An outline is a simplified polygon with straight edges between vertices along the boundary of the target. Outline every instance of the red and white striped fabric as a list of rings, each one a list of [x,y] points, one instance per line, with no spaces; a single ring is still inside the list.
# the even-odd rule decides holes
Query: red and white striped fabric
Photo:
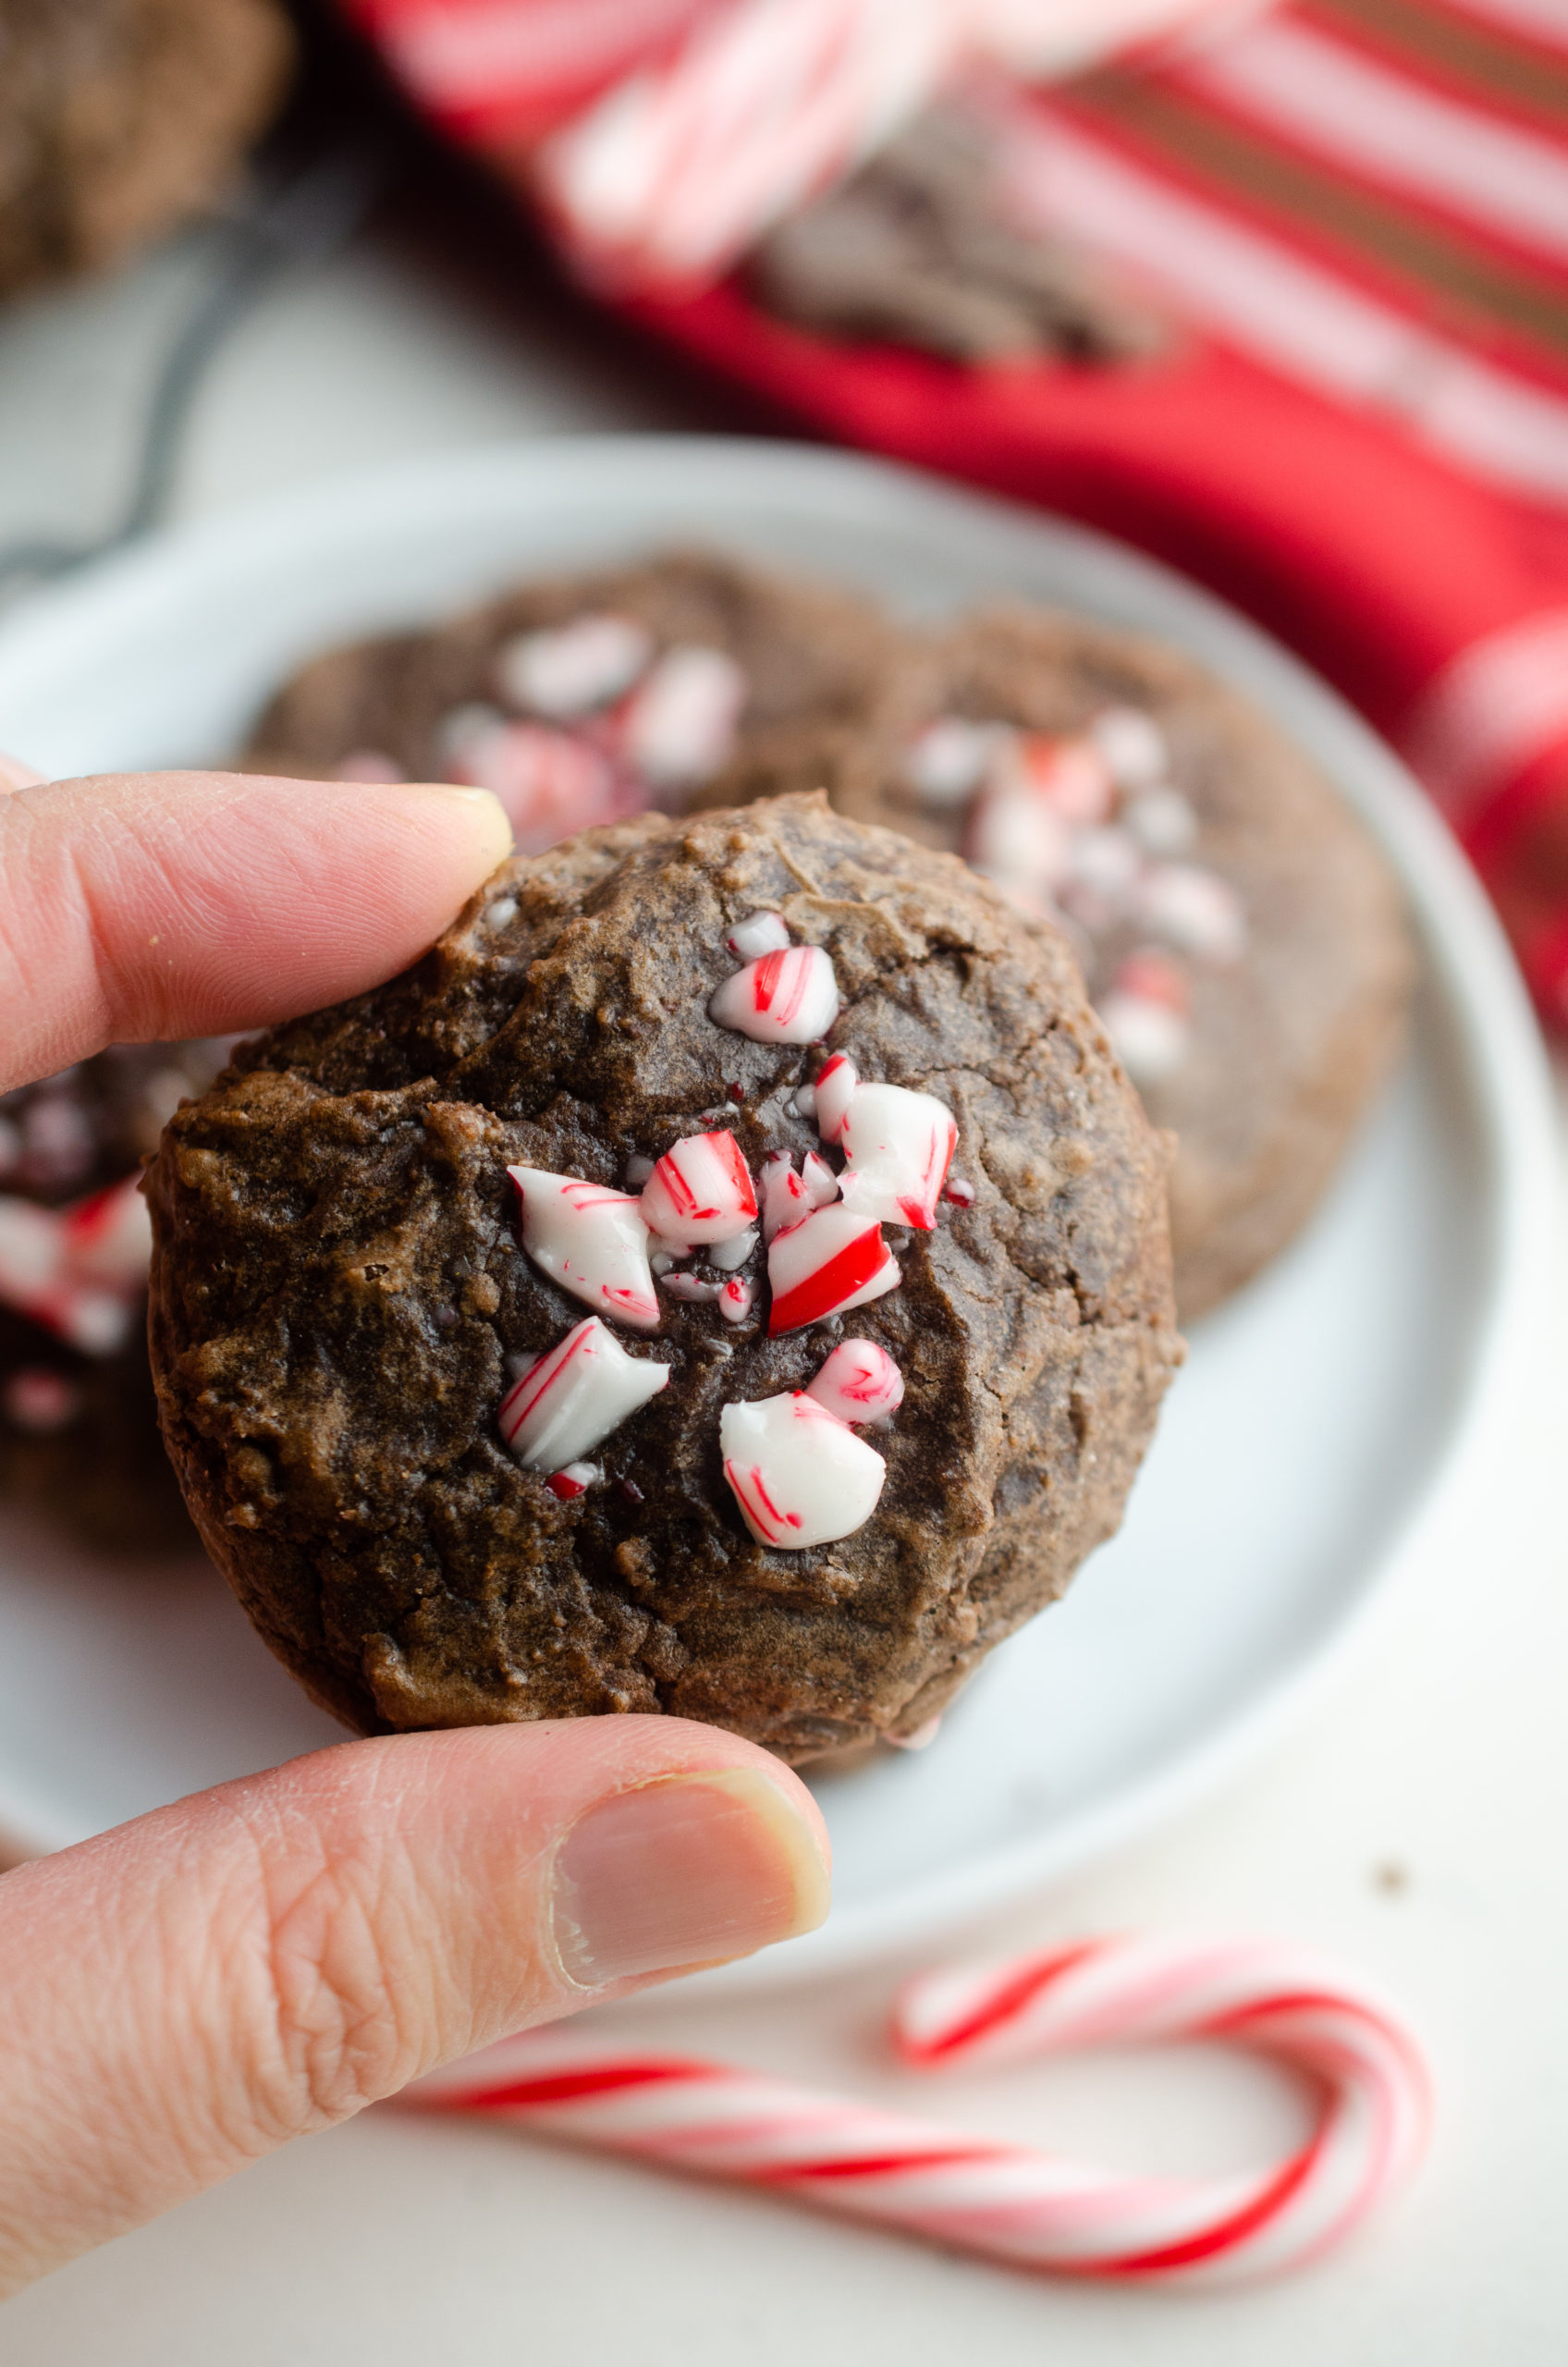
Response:
[[[1209,9],[1192,0],[341,0],[381,45],[418,103],[545,204],[561,239],[640,321],[818,430],[1046,503],[1144,545],[1240,602],[1335,681],[1423,771],[1495,893],[1544,1012],[1568,1024],[1568,55],[1564,0],[1303,0]],[[991,75],[969,98],[989,108],[1016,203],[1132,276],[1183,328],[1165,356],[1118,372],[1041,363],[973,369],[889,346],[825,339],[764,313],[729,266],[751,236],[837,174],[976,59]]]
[[[1235,2044],[1269,2055],[1309,2079],[1320,2101],[1312,2133],[1286,2160],[1236,2177],[1182,2180],[1119,2175],[721,2064],[619,2047],[611,2036],[554,2030],[507,2042],[415,2087],[400,2101],[422,2109],[496,2116],[533,2131],[706,2176],[757,2186],[1015,2266],[1087,2277],[1215,2284],[1300,2268],[1338,2244],[1415,2169],[1428,2133],[1429,2083],[1421,2053],[1396,2013],[1355,1977],[1281,1943],[1128,1939],[1096,1940],[1000,1964],[938,1971],[914,1980],[897,1999],[891,2032],[896,2052],[912,2069],[997,2068],[1088,2047],[1198,2040]]]

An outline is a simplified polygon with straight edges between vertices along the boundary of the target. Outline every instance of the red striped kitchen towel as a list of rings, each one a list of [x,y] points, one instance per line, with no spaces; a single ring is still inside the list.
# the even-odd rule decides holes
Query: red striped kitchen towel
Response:
[[[422,106],[541,206],[582,273],[638,320],[821,431],[1051,506],[1128,538],[1206,581],[1271,627],[1346,692],[1411,758],[1495,893],[1545,1015],[1568,1023],[1568,0],[1320,0],[1222,8],[1173,0],[342,0]],[[1040,360],[979,367],[888,341],[818,335],[763,309],[737,262],[750,236],[857,163],[940,86],[958,83],[991,129],[1016,212],[1123,272],[1181,328],[1156,355],[1119,368]]]

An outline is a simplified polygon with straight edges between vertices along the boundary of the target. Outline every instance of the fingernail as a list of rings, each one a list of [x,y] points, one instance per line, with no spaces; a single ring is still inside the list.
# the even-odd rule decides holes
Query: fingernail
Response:
[[[456,808],[464,808],[472,817],[476,808],[482,817],[485,836],[493,848],[491,868],[512,852],[514,841],[513,828],[500,800],[488,790],[461,784],[412,782],[398,784],[399,793],[412,793],[447,802]],[[472,818],[465,827],[472,828]]]
[[[741,1768],[672,1778],[618,1795],[588,1810],[570,1830],[557,1858],[553,1899],[557,1950],[570,1979],[594,1988],[639,1975],[732,1959],[817,1926],[828,1908],[828,1869],[818,1837],[778,1786],[759,1772]]]

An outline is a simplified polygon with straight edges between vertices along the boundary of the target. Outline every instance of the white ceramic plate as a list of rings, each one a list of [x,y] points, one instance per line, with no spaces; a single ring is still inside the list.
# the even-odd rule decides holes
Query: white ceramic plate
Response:
[[[0,631],[0,742],[54,775],[221,758],[281,676],[328,640],[435,617],[518,576],[695,540],[850,580],[924,614],[997,592],[1035,595],[1171,636],[1251,694],[1314,752],[1380,837],[1404,878],[1427,957],[1410,1057],[1308,1233],[1248,1292],[1199,1327],[1121,1534],[1080,1576],[1069,1600],[998,1653],[950,1716],[937,1748],[821,1784],[838,1856],[837,1907],[826,1932],[721,1979],[765,1979],[846,1962],[1036,1885],[1135,1834],[1231,1769],[1323,1679],[1456,1501],[1492,1476],[1498,1422],[1552,1238],[1545,1083],[1532,1024],[1490,914],[1416,789],[1358,720],[1271,643],[1173,576],[1099,539],[862,459],[773,444],[645,437],[555,441],[437,460],[290,497],[161,539],[31,605]],[[92,1565],[39,1528],[0,1526],[0,1824],[33,1846],[57,1846],[214,1780],[269,1764],[337,1735],[285,1678],[204,1564],[149,1572]]]

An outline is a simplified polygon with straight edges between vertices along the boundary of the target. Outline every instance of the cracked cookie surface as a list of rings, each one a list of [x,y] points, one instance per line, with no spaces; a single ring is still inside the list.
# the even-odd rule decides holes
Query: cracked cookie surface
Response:
[[[623,1711],[667,1711],[733,1727],[795,1760],[920,1727],[988,1650],[1060,1591],[1086,1552],[1113,1530],[1174,1365],[1164,1151],[1110,1053],[1062,940],[1020,917],[956,861],[795,796],[677,821],[647,815],[504,867],[423,963],[379,991],[263,1036],[168,1127],[148,1186],[156,1226],[152,1343],[166,1437],[204,1539],[268,1641],[321,1701],[363,1730]],[[553,1347],[583,1312],[519,1250],[507,1166],[515,1162],[614,1185],[721,1106],[753,1171],[773,1148],[810,1149],[816,1134],[789,1105],[822,1050],[753,1041],[713,1025],[707,999],[732,968],[726,930],[761,906],[833,956],[845,1005],[827,1040],[870,1075],[935,1093],[954,1110],[970,1202],[897,1244],[902,1287],[848,1316],[769,1339],[765,1303],[732,1325],[711,1306],[665,1299],[659,1332],[637,1349],[670,1365],[670,1384],[606,1441],[603,1482],[569,1502],[508,1456],[495,1425],[508,1361]],[[847,1331],[886,1347],[907,1381],[898,1422],[876,1437],[888,1471],[877,1514],[851,1538],[790,1553],[752,1540],[719,1470],[721,1405],[802,1387]]]

